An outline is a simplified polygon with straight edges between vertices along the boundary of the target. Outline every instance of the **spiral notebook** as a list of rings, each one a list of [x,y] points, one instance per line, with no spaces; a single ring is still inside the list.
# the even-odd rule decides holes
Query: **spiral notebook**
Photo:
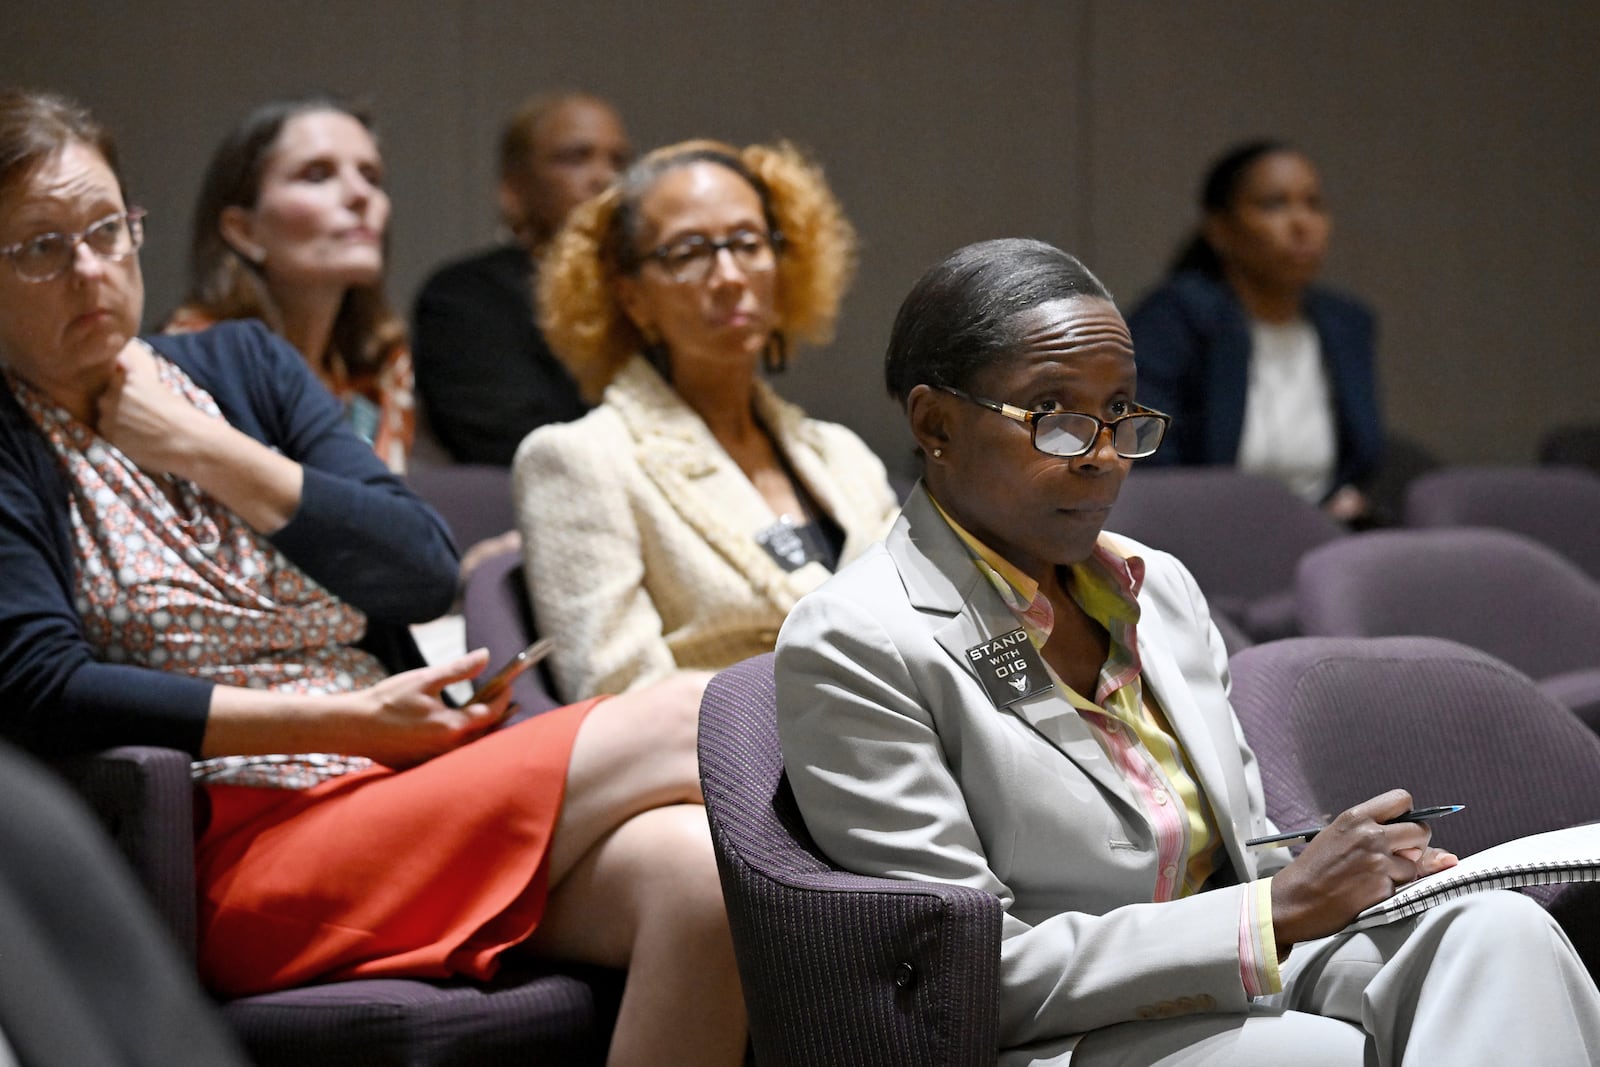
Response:
[[[1356,929],[1380,925],[1417,914],[1452,899],[1482,890],[1552,883],[1600,881],[1600,822],[1531,835],[1497,845],[1462,859],[1456,867],[1419,879],[1398,890],[1392,897],[1361,912],[1350,926]]]

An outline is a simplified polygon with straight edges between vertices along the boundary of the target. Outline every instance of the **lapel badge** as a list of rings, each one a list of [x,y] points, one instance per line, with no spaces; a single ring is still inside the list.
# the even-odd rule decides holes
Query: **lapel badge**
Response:
[[[755,539],[785,572],[793,572],[806,564],[812,557],[804,536],[789,517],[785,516],[755,534]]]
[[[966,650],[965,655],[989,697],[997,707],[1006,707],[1054,688],[1047,669],[1024,629],[1018,629],[979,643]]]

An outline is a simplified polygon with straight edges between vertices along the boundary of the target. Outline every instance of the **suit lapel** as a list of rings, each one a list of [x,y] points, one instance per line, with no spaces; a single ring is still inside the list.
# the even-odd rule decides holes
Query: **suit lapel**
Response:
[[[1240,829],[1223,817],[1223,813],[1249,811],[1248,797],[1234,795],[1218,744],[1234,745],[1231,727],[1208,722],[1192,698],[1192,690],[1171,651],[1175,637],[1167,632],[1166,620],[1156,611],[1142,611],[1138,629],[1138,645],[1143,683],[1159,703],[1208,802],[1236,871],[1247,871]]]
[[[1233,464],[1236,460],[1242,433],[1252,344],[1246,314],[1230,290],[1224,286],[1216,296],[1220,303],[1215,337],[1206,364],[1208,441],[1205,458],[1208,463]]]
[[[606,402],[617,412],[634,440],[640,469],[655,484],[673,510],[780,612],[787,613],[799,596],[825,581],[830,572],[819,563],[809,563],[792,572],[785,571],[754,538],[757,532],[777,521],[763,497],[718,443],[704,423],[643,359],[636,357],[621,370],[606,393]]]
[[[770,431],[777,446],[796,477],[823,511],[833,518],[845,532],[846,539],[840,554],[841,560],[853,559],[865,549],[867,544],[881,536],[881,528],[873,521],[880,517],[875,514],[869,515],[861,500],[844,488],[824,460],[822,441],[799,408],[785,402],[762,382],[757,382],[756,405],[759,416]]]
[[[975,566],[963,545],[935,509],[920,483],[910,496],[886,546],[899,569],[913,606],[927,613],[948,616],[945,621],[931,621],[933,638],[965,674],[975,700],[992,706],[966,650],[1016,629],[1019,622]],[[1116,800],[1136,812],[1140,811],[1122,774],[1112,765],[1088,724],[1066,698],[1052,687],[1043,694],[1000,710],[1002,714],[1013,714],[1022,719]]]

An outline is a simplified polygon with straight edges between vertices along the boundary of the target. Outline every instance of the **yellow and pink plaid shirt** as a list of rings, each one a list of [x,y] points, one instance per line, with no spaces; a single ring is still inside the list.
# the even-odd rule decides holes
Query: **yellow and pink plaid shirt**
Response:
[[[1109,632],[1109,654],[1100,671],[1092,701],[1063,682],[1052,668],[1049,673],[1059,693],[1079,712],[1128,784],[1154,829],[1159,859],[1151,900],[1164,901],[1199,892],[1216,869],[1216,854],[1221,845],[1214,815],[1156,698],[1144,689],[1136,633],[1140,612],[1137,596],[1144,574],[1144,561],[1137,556],[1123,557],[1101,542],[1088,560],[1071,568],[1068,592],[1085,613]],[[1042,649],[1054,627],[1054,610],[1036,583],[960,526],[934,501],[935,507],[972,554],[975,564],[1020,622],[1035,647]],[[1270,877],[1248,884],[1241,906],[1239,940],[1241,982],[1247,996],[1260,996],[1282,990],[1271,912]]]

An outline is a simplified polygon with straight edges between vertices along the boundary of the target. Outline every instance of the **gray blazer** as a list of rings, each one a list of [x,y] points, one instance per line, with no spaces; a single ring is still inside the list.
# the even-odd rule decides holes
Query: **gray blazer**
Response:
[[[825,852],[844,867],[867,874],[962,883],[990,891],[1005,905],[999,1004],[1003,1047],[1074,1035],[1126,1020],[1208,1011],[1243,1012],[1248,1002],[1240,978],[1239,931],[1247,881],[1287,864],[1287,851],[1247,852],[1243,840],[1269,831],[1258,772],[1227,699],[1227,655],[1192,576],[1173,557],[1111,534],[1103,537],[1146,562],[1137,639],[1146,685],[1160,702],[1217,817],[1226,852],[1207,892],[1170,902],[1152,902],[1157,860],[1153,829],[1080,715],[1053,689],[1002,710],[986,695],[964,651],[1017,628],[1017,622],[919,485],[887,540],[800,602],[781,631],[776,666],[779,729],[787,772],[808,827]]]

